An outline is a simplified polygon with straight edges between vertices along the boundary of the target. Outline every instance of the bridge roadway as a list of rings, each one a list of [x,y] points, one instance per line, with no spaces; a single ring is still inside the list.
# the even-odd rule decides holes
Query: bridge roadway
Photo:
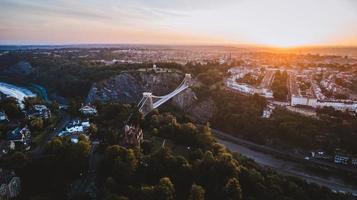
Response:
[[[175,90],[169,94],[162,97],[158,97],[161,98],[157,101],[153,103],[153,108],[155,109],[157,108],[164,103],[178,94],[184,90],[188,88],[188,86],[184,84],[183,85]]]

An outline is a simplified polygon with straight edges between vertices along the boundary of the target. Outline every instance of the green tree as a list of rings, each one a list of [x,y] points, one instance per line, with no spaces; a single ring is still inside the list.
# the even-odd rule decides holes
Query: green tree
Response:
[[[227,200],[238,200],[242,199],[242,193],[241,188],[239,182],[236,178],[231,178],[227,183],[224,188],[225,195]]]
[[[15,119],[19,119],[23,117],[24,117],[24,115],[21,111],[20,107],[16,99],[12,98],[5,98],[0,100],[0,110],[2,110],[6,113],[10,120]]]
[[[50,104],[50,109],[55,112],[58,112],[60,108],[60,106],[58,102],[56,101],[52,101],[51,106]]]
[[[108,174],[108,172],[113,175],[113,177],[121,186],[127,184],[129,184],[131,180],[132,182],[132,177],[136,170],[138,166],[138,161],[134,152],[132,149],[127,149],[121,146],[117,145],[114,145],[107,148],[105,154],[104,160],[102,164],[103,168],[103,172],[104,174]]]
[[[175,198],[175,189],[173,184],[169,178],[168,177],[164,177],[160,179],[159,184],[155,186],[155,194],[156,198],[154,199],[161,200],[174,200]]]
[[[188,199],[191,200],[204,200],[205,195],[205,191],[203,187],[199,186],[200,185],[193,184],[191,189],[190,194]]]
[[[2,168],[19,169],[23,168],[28,162],[29,161],[27,156],[23,153],[18,151],[14,151],[16,152],[12,153],[9,155],[4,156],[0,158],[0,168]]]
[[[88,129],[88,133],[92,134],[90,135],[92,136],[96,136],[98,132],[98,128],[97,125],[91,123],[89,128]]]
[[[43,100],[37,97],[27,97],[29,98],[25,98],[24,101],[25,109],[27,109],[27,110],[31,108],[34,105],[38,104],[42,104],[44,103]]]
[[[75,99],[71,99],[70,102],[68,110],[70,114],[74,116],[78,116],[79,114],[79,110],[81,107],[81,100],[77,98]]]
[[[43,121],[41,118],[35,117],[36,118],[32,118],[29,123],[32,130],[34,130],[38,131],[43,129],[44,122]]]

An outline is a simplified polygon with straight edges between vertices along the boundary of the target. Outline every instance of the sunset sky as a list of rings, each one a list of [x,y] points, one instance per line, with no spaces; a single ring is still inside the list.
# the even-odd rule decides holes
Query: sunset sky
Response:
[[[269,45],[280,47],[285,47],[307,45],[334,45],[357,46],[357,1],[353,0],[30,0],[0,0],[0,44],[67,44],[90,43],[134,43],[157,44],[246,44]]]

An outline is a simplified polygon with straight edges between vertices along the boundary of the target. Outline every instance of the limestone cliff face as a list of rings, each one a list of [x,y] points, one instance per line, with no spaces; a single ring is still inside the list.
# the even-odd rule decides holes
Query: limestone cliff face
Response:
[[[188,110],[187,111],[194,120],[201,123],[205,123],[210,121],[213,116],[214,110],[214,103],[212,99],[206,99],[208,100],[198,101],[200,102],[195,102],[192,107]]]
[[[87,98],[87,102],[100,101],[106,102],[113,101],[123,103],[133,103],[138,101],[144,89],[143,87],[139,85],[137,80],[133,76],[129,74],[121,74],[106,80],[99,82],[93,84],[90,90]]]
[[[191,107],[193,106],[193,105],[197,100],[197,98],[194,92],[189,88],[172,98],[172,104],[186,111]]]
[[[135,103],[140,101],[143,92],[151,92],[157,96],[164,95],[174,90],[183,78],[183,75],[176,73],[123,73],[109,79],[99,82],[93,84],[90,90],[87,98],[87,102],[92,102],[97,100],[106,102],[111,101],[123,103]]]
[[[165,95],[171,92],[180,84],[184,77],[182,74],[176,73],[150,73],[139,72],[135,73],[123,73],[106,80],[99,82],[93,84],[87,97],[87,103],[96,101],[111,102],[109,101],[124,103],[138,103],[142,97],[142,92],[152,92],[153,94],[158,96]],[[194,92],[189,88],[172,98],[172,100],[168,102],[182,109],[192,116],[194,120],[203,123],[208,121],[212,117],[213,109],[213,104],[210,100],[198,101]]]

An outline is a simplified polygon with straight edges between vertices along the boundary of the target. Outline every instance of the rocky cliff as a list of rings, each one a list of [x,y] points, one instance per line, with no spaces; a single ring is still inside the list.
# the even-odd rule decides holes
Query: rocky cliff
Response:
[[[106,80],[99,82],[93,84],[90,90],[87,98],[87,102],[99,101],[108,102],[110,101],[124,103],[138,103],[142,97],[142,92],[151,92],[155,95],[159,96],[167,94],[174,90],[181,82],[185,75],[178,73],[154,73],[136,72],[134,73],[123,73]],[[170,101],[173,105],[178,107],[189,113],[193,118],[200,122],[206,122],[211,118],[213,111],[213,102],[209,101],[197,101],[197,98],[194,92],[189,88],[177,95]]]
[[[183,75],[176,73],[144,73],[139,72],[135,73],[123,73],[106,80],[99,82],[93,84],[88,95],[87,101],[90,102],[97,100],[102,101],[113,101],[123,103],[133,103],[138,102],[141,98],[143,92],[151,92],[158,96],[166,94],[174,90],[183,78]]]

